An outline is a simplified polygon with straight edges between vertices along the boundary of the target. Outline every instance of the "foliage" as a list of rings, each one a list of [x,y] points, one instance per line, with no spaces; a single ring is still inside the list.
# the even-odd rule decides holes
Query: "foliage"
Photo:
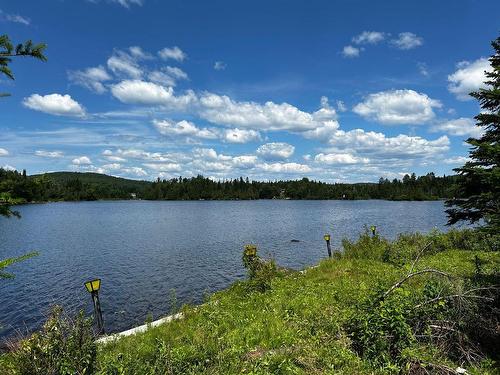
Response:
[[[472,146],[470,153],[470,161],[466,162],[464,166],[455,170],[459,174],[458,185],[458,192],[460,196],[448,201],[446,205],[450,207],[447,211],[451,224],[464,220],[474,223],[482,220],[484,224],[483,229],[491,233],[498,233],[500,229],[500,37],[491,43],[495,52],[489,59],[492,68],[492,72],[486,72],[487,82],[486,80],[487,89],[481,89],[470,94],[478,100],[481,107],[481,113],[476,116],[476,125],[484,129],[483,135],[479,138],[470,138],[466,141]]]
[[[10,364],[12,371],[17,374],[36,375],[55,375],[90,374],[94,373],[97,349],[95,344],[91,320],[84,317],[82,312],[73,320],[63,316],[61,307],[55,306],[42,329],[26,339],[22,340],[15,346]]]
[[[36,252],[31,252],[24,255],[18,257],[14,257],[1,260],[0,261],[0,279],[5,278],[14,278],[14,275],[3,271],[4,269],[5,268],[15,263],[17,263],[33,257],[38,255],[38,253]]]
[[[249,290],[254,291],[265,292],[271,288],[271,281],[278,276],[282,275],[283,271],[279,271],[274,260],[267,260],[261,259],[257,253],[253,254],[249,254],[245,248],[242,258],[243,264],[248,271],[249,281],[247,284]]]
[[[497,374],[499,298],[498,293],[500,252],[485,247],[489,241],[481,239],[487,235],[480,231],[466,230],[446,233],[404,234],[393,241],[361,234],[359,241],[350,243],[351,249],[336,259],[328,259],[302,273],[282,273],[270,279],[269,287],[263,293],[253,288],[251,278],[233,284],[229,289],[213,294],[201,306],[183,306],[183,318],[164,325],[149,328],[146,332],[98,347],[94,373],[103,374],[364,374],[451,374],[458,366],[465,367],[470,374]],[[401,282],[406,276],[427,269],[436,269],[443,273],[420,273]],[[12,354],[0,357],[0,373],[5,373],[1,358],[12,358]]]
[[[37,44],[35,45],[31,40],[18,44],[14,47],[8,35],[0,35],[0,74],[3,74],[13,80],[14,76],[9,67],[13,57],[31,57],[43,61],[48,61],[44,53],[47,46],[43,43]],[[8,96],[8,94],[0,94],[0,96]]]
[[[259,182],[241,178],[232,180],[216,181],[199,176],[190,179],[181,177],[168,180],[157,180],[149,186],[145,193],[145,199],[186,200],[253,199],[357,199],[421,200],[432,200],[453,197],[455,176],[436,177],[432,172],[424,176],[418,177],[414,174],[404,176],[403,180],[395,179],[391,181],[381,178],[378,183],[359,183],[355,184],[333,183],[326,183],[318,181],[312,181],[307,178],[291,181]]]

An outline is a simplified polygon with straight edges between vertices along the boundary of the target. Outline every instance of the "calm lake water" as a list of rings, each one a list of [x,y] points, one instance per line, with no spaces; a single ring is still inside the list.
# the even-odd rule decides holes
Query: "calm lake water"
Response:
[[[279,264],[297,269],[314,264],[327,255],[323,234],[331,232],[333,245],[338,248],[342,237],[356,238],[365,225],[376,224],[382,236],[394,238],[397,233],[413,231],[426,232],[436,227],[445,231],[446,216],[442,202],[334,201],[306,201],[263,200],[259,201],[192,201],[180,202],[114,201],[42,204],[16,207],[22,216],[21,220],[0,218],[0,259],[36,250],[40,252],[40,256],[8,268],[17,278],[10,280],[0,280],[0,339],[36,329],[44,320],[50,305],[59,304],[72,313],[82,309],[92,312],[91,299],[82,284],[90,278],[101,277],[102,283],[100,295],[106,329],[111,332],[126,329],[144,323],[150,313],[156,319],[170,312],[174,289],[178,305],[186,302],[200,303],[206,293],[223,289],[236,280],[245,277],[241,256],[244,244],[251,243],[258,245],[260,254],[274,257]],[[291,239],[299,239],[299,243],[292,243]]]

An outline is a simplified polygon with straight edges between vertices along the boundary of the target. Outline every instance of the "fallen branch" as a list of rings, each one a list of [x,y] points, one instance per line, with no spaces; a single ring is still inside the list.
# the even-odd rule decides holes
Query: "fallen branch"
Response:
[[[422,274],[429,273],[434,273],[444,277],[450,278],[450,280],[453,276],[449,274],[435,269],[425,269],[412,273],[410,273],[407,275],[402,279],[396,283],[383,294],[382,299],[384,299],[391,293],[396,289],[398,288],[409,279]]]

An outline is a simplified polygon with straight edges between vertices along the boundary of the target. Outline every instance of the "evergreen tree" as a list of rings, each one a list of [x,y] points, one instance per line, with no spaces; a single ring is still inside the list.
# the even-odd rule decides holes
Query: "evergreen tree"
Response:
[[[500,228],[500,90],[500,37],[491,43],[496,52],[489,58],[492,68],[492,72],[486,72],[487,81],[485,83],[488,87],[470,94],[478,100],[482,109],[481,113],[475,117],[477,126],[484,128],[484,134],[479,138],[470,138],[466,141],[472,146],[470,153],[471,161],[465,163],[463,167],[454,170],[459,173],[457,198],[447,201],[449,225],[460,221],[468,221],[473,223],[483,219],[485,224],[483,228],[492,233],[498,232]]]
[[[42,43],[34,45],[31,40],[18,44],[14,47],[8,35],[0,35],[0,73],[5,75],[9,78],[13,80],[14,76],[8,65],[12,62],[12,57],[32,57],[45,62],[47,59],[43,52],[46,48],[46,44]],[[10,95],[5,93],[0,93],[0,97]]]

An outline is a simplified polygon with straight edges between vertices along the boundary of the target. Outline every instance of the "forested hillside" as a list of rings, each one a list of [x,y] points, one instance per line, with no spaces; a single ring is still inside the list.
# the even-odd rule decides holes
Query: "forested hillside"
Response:
[[[328,183],[306,179],[297,180],[262,182],[242,178],[231,180],[216,181],[200,176],[189,178],[180,177],[167,180],[158,179],[154,182],[132,180],[94,173],[58,172],[27,176],[25,172],[9,171],[0,168],[0,194],[19,202],[48,201],[64,200],[68,201],[110,199],[186,200],[276,199],[350,199],[425,200],[449,198],[454,196],[456,176],[437,177],[432,173],[419,177],[414,174],[404,176],[403,180],[395,179],[391,181],[381,178],[378,183],[357,183],[353,184],[337,183]]]

